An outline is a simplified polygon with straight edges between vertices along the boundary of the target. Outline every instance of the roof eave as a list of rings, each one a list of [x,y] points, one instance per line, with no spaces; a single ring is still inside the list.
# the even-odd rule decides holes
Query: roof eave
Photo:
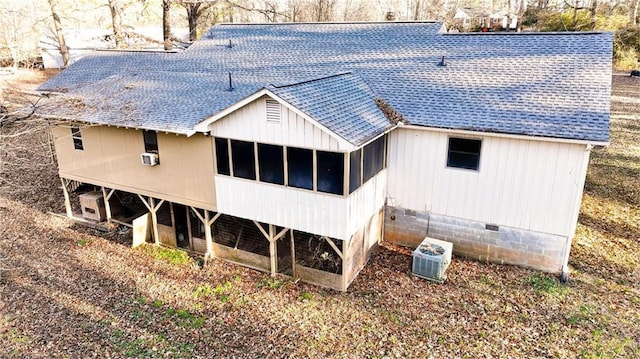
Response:
[[[597,146],[601,146],[605,147],[610,145],[610,141],[585,140],[564,138],[539,136],[514,134],[495,132],[489,132],[465,130],[435,127],[412,125],[402,125],[401,128],[429,131],[453,133],[471,136],[478,136],[497,137],[510,138],[524,140],[534,140],[548,142],[564,143]]]
[[[192,130],[182,131],[167,129],[158,129],[138,126],[134,126],[122,124],[112,124],[90,121],[79,119],[70,118],[62,116],[51,115],[41,114],[36,113],[35,115],[47,119],[67,122],[84,123],[91,125],[130,129],[139,130],[144,130],[153,131],[170,134],[180,135],[184,135],[190,137],[199,132],[198,131]]]

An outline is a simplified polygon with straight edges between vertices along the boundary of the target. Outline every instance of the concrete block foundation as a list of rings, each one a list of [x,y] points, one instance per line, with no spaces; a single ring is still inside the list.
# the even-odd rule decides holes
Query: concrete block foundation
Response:
[[[476,221],[395,207],[386,206],[385,213],[384,240],[397,244],[416,248],[423,239],[427,236],[439,239],[453,243],[453,254],[480,260],[504,264],[513,264],[553,273],[561,273],[567,240],[564,236],[536,232],[484,223]]]

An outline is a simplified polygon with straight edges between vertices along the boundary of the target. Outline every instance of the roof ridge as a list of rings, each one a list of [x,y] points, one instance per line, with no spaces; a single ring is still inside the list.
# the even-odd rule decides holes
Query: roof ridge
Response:
[[[249,25],[256,26],[262,26],[266,25],[275,26],[286,25],[284,26],[303,25],[357,25],[380,24],[442,24],[442,21],[432,20],[405,20],[401,21],[346,21],[342,22],[338,21],[320,22],[290,22],[268,23],[245,23],[241,22],[229,23],[228,22],[215,24],[213,27],[220,26],[245,26]]]
[[[278,88],[278,89],[287,87],[291,87],[309,83],[313,82],[320,81],[332,78],[346,75],[350,74],[354,74],[350,70],[349,72],[345,72],[326,76],[321,77],[303,81],[284,85],[279,85],[269,84],[274,88]]]
[[[450,36],[493,36],[557,36],[580,35],[599,35],[609,33],[609,31],[567,31],[563,32],[561,31],[539,32],[530,31],[524,32],[519,32],[499,31],[497,32],[471,32],[449,33],[444,33],[441,35]]]

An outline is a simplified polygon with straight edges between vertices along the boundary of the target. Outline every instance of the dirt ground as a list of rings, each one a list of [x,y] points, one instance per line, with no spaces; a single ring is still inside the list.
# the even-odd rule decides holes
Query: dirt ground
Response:
[[[410,275],[410,250],[382,244],[346,294],[264,274],[215,259],[203,268],[197,258],[188,258],[183,252],[145,248],[133,250],[117,240],[118,233],[103,234],[77,226],[48,212],[63,213],[62,193],[48,142],[46,123],[30,122],[3,128],[1,134],[26,134],[6,139],[4,165],[0,169],[0,358],[69,358],[306,357],[431,357],[435,358],[466,357],[563,358],[640,357],[640,212],[640,79],[616,74],[612,101],[611,146],[593,150],[577,233],[571,257],[572,272],[568,284],[560,284],[555,277],[522,268],[476,262],[456,257],[448,271],[448,281],[440,286]]]

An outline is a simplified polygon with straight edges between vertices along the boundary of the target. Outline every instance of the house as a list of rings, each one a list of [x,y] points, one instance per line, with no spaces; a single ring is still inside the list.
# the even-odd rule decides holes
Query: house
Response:
[[[505,10],[504,10],[493,13],[489,16],[490,24],[491,29],[496,30],[515,30],[517,27],[518,18],[516,14],[512,14]]]
[[[467,8],[466,10],[458,9],[453,18],[453,25],[455,29],[462,31],[473,31],[475,28],[477,32],[481,29],[486,30],[490,29],[493,31],[514,30],[517,28],[518,16],[505,10],[501,10],[493,13],[490,13],[483,9],[477,8]]]
[[[272,273],[281,273],[338,290],[346,290],[380,240],[416,247],[426,235],[452,242],[456,254],[487,261],[520,265],[545,271],[566,274],[591,148],[608,144],[612,35],[608,33],[532,33],[444,34],[438,22],[379,23],[241,24],[217,25],[185,51],[178,53],[98,53],[83,58],[38,89],[48,96],[36,108],[37,114],[57,121],[52,129],[68,216],[105,220],[133,227],[133,244],[148,240],[227,260]]]
[[[476,31],[482,28],[490,26],[489,12],[488,12],[482,8],[468,8],[464,9],[457,9],[454,15],[453,20],[453,28],[459,31],[472,31],[475,29]]]

